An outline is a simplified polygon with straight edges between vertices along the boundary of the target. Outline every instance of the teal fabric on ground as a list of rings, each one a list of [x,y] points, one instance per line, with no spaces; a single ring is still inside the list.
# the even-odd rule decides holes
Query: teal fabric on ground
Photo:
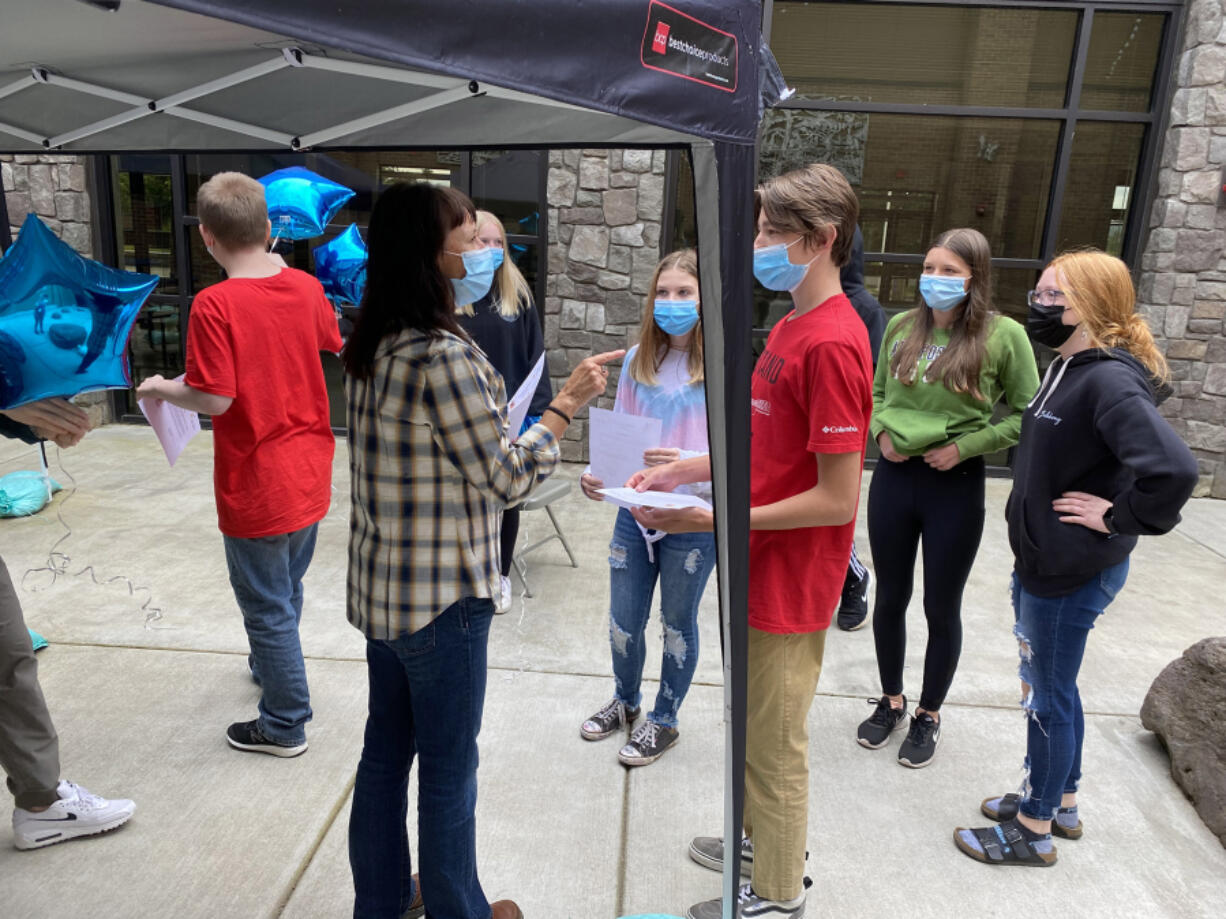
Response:
[[[48,643],[46,639],[38,633],[33,631],[32,629],[28,629],[29,634],[31,639],[34,652],[46,647],[47,647]]]
[[[29,470],[22,470],[0,477],[0,517],[28,516],[38,512],[48,501],[46,480],[41,472]],[[53,493],[61,490],[61,486],[52,478],[50,484]]]

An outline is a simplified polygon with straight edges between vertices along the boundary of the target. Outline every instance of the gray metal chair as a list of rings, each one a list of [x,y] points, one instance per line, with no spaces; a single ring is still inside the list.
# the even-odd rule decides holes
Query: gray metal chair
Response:
[[[558,476],[549,479],[537,488],[530,497],[518,506],[521,511],[545,510],[554,529],[553,533],[538,541],[518,551],[513,559],[513,567],[524,587],[525,596],[530,597],[534,596],[527,580],[527,564],[525,560],[527,555],[555,539],[560,541],[567,554],[572,568],[579,567],[569,544],[550,505],[554,502],[567,496],[571,490],[571,482]]]

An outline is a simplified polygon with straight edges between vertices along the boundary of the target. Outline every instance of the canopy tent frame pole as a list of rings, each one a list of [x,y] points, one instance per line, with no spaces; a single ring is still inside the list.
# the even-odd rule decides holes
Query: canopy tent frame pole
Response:
[[[321,130],[293,138],[290,145],[295,150],[307,149],[331,140],[381,125],[432,109],[442,107],[482,93],[474,81],[466,81],[457,86],[408,103],[368,115]]]

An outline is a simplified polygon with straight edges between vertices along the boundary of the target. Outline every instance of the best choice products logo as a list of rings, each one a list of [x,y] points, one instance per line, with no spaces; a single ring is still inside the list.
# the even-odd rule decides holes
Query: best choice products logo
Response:
[[[710,86],[728,92],[734,92],[737,84],[738,45],[736,36],[713,27],[657,0],[651,0],[641,51],[641,61],[644,67]]]
[[[662,54],[666,53],[668,45],[668,37],[671,27],[666,23],[662,21],[657,24],[654,38],[652,44],[652,50],[657,53]]]

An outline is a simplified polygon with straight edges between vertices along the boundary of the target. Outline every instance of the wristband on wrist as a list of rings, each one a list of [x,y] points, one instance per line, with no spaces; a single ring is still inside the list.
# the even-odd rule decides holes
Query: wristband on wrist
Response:
[[[548,405],[544,410],[546,412],[551,412],[557,415],[565,421],[567,425],[572,424],[572,419],[564,413],[552,405]]]

